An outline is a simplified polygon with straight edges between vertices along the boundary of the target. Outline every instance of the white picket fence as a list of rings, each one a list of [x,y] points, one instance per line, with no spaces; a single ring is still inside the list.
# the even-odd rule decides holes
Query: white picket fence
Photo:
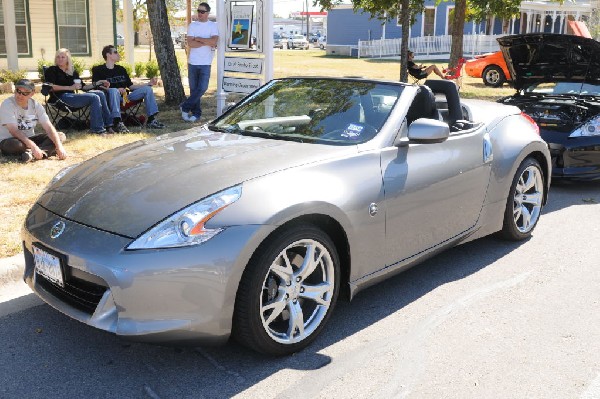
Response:
[[[442,36],[433,36],[415,37],[409,39],[409,49],[415,53],[415,56],[421,59],[444,58],[449,57],[451,46],[452,36],[448,35]],[[381,40],[358,41],[358,58],[374,58],[400,56],[401,39],[379,39]],[[465,34],[463,37],[463,54],[466,56],[499,51],[499,46],[496,39],[504,35],[499,35]]]

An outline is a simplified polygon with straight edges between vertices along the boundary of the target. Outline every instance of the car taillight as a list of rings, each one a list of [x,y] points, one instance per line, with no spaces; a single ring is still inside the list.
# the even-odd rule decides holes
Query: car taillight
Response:
[[[537,133],[538,137],[540,135],[540,131],[539,127],[533,118],[532,118],[527,114],[523,112],[521,112],[521,115],[533,125],[536,133]]]

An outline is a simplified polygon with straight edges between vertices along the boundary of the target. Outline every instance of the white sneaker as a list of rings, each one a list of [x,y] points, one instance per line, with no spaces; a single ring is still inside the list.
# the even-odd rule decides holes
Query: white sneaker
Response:
[[[195,122],[200,118],[198,118],[195,116],[192,115],[188,117],[187,121],[191,122]]]
[[[183,120],[189,122],[190,120],[189,112],[185,112],[180,106],[181,115]]]

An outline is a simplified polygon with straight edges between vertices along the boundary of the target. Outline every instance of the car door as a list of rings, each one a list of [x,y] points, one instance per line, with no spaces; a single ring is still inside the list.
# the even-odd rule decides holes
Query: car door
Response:
[[[419,254],[441,244],[474,227],[480,214],[487,189],[490,173],[490,143],[484,127],[480,127],[452,135],[445,142],[422,144],[410,143],[404,146],[384,149],[381,155],[381,164],[385,193],[387,265],[392,265]]]

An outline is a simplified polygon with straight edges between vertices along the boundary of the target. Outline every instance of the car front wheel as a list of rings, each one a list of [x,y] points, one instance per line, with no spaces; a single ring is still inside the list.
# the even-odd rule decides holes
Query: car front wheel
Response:
[[[303,349],[315,339],[332,313],[339,292],[339,258],[332,240],[321,230],[310,225],[300,225],[286,230],[260,247],[242,276],[236,299],[233,329],[233,335],[240,343],[256,351],[272,355],[285,355]]]
[[[486,86],[498,87],[502,85],[506,80],[506,79],[502,70],[500,67],[493,65],[485,68],[482,75],[483,81]]]
[[[505,239],[517,241],[529,238],[538,221],[541,213],[545,189],[543,174],[539,162],[532,158],[526,158],[518,169],[514,177],[510,190],[505,211],[503,226],[500,236]]]

